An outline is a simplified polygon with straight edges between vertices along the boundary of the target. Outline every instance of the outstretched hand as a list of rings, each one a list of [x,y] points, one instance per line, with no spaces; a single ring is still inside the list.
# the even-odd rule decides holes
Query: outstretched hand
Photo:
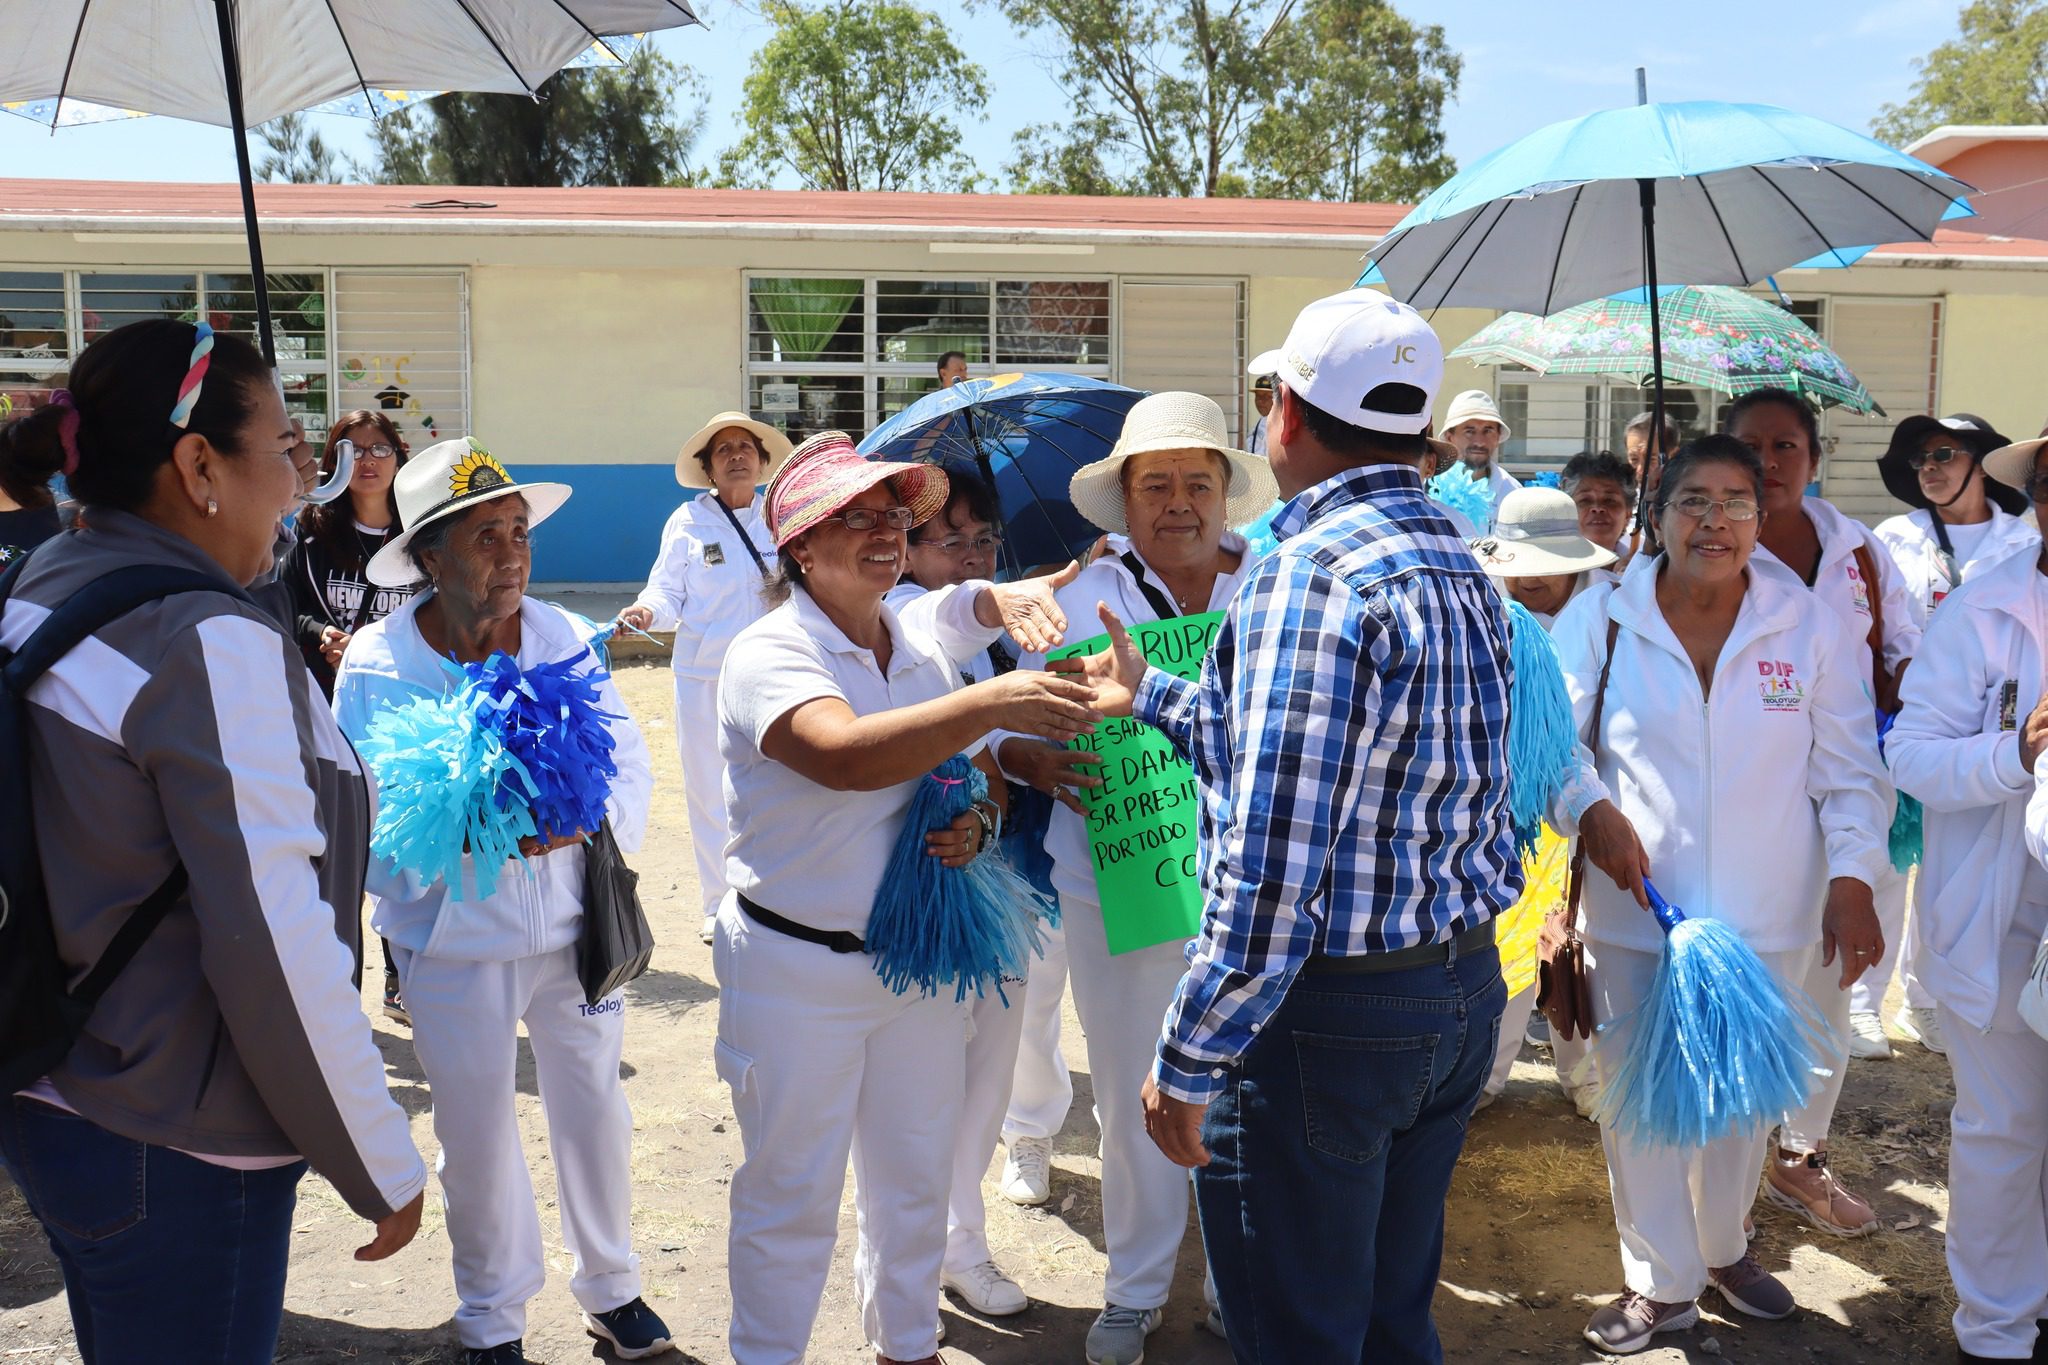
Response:
[[[1062,645],[1068,622],[1054,595],[1076,579],[1081,569],[1079,561],[1071,561],[1066,567],[1049,576],[1022,579],[989,587],[976,603],[976,619],[986,626],[1002,626],[1024,653],[1043,654]]]
[[[1110,637],[1110,648],[1097,654],[1076,656],[1047,663],[1047,670],[1072,677],[1088,686],[1093,692],[1095,709],[1107,716],[1131,716],[1137,687],[1142,683],[1148,665],[1120,618],[1107,604],[1098,604],[1098,613]]]

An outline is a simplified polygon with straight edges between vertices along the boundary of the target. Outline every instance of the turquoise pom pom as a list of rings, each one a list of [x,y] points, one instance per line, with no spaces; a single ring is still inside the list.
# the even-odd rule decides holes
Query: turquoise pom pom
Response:
[[[1924,846],[1922,805],[1918,799],[1903,791],[1898,791],[1895,816],[1889,831],[1889,850],[1891,865],[1902,875],[1921,863]]]
[[[1281,541],[1274,530],[1273,523],[1286,505],[1285,500],[1280,500],[1243,530],[1247,543],[1247,563],[1254,563],[1276,551]]]
[[[1023,980],[1029,954],[1043,951],[1037,919],[1055,914],[1036,891],[992,851],[963,869],[946,868],[926,851],[925,835],[945,827],[986,794],[986,779],[964,755],[955,755],[918,783],[873,904],[864,938],[873,968],[894,993],[936,994],[941,986],[953,984],[955,1002],[993,990],[1008,1004],[1001,982]]]
[[[1517,840],[1526,855],[1534,849],[1551,801],[1569,778],[1574,767],[1577,739],[1571,704],[1564,683],[1558,651],[1549,633],[1525,607],[1509,598],[1507,608],[1513,678],[1510,691],[1508,734],[1509,803]]]
[[[1468,467],[1458,461],[1435,475],[1429,482],[1427,488],[1429,496],[1440,504],[1461,513],[1482,532],[1491,525],[1493,515],[1493,505],[1490,489],[1485,482],[1474,478]]]

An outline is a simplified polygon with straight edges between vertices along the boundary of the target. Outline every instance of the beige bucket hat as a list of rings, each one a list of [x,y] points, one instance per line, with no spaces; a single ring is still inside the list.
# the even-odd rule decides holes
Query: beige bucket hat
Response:
[[[703,490],[714,486],[698,457],[721,430],[736,427],[747,431],[755,437],[763,456],[762,473],[764,477],[792,451],[791,442],[783,432],[742,412],[729,410],[716,414],[683,442],[678,454],[675,468],[677,481],[682,487]]]
[[[1549,487],[1526,487],[1512,491],[1501,500],[1491,532],[1471,543],[1484,571],[1497,578],[1562,576],[1605,567],[1615,562],[1617,555],[1580,534],[1576,505],[1570,495]]]
[[[1193,392],[1170,391],[1151,394],[1129,408],[1119,440],[1108,456],[1076,471],[1069,484],[1070,501],[1083,518],[1105,531],[1126,535],[1129,531],[1121,479],[1123,465],[1133,455],[1164,450],[1209,449],[1221,454],[1231,471],[1226,491],[1226,520],[1231,527],[1243,527],[1258,518],[1278,500],[1278,487],[1266,458],[1229,446],[1223,410],[1214,399]]]

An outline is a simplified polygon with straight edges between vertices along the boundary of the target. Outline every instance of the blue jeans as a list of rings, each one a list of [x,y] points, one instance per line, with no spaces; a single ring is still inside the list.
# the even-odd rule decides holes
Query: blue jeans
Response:
[[[85,1365],[186,1365],[264,1365],[273,1360],[281,1321],[293,1209],[305,1162],[251,1173],[229,1170],[160,1146],[123,1138],[79,1116],[16,1096],[0,1101],[0,1157],[40,1223],[61,1265],[78,1348]]]
[[[1444,1358],[1430,1311],[1442,1250],[1445,1199],[1471,1111],[1490,1069],[1506,995],[1496,950],[1489,946],[1446,963],[1374,974],[1347,974],[1305,969],[1228,1077],[1225,1091],[1208,1107],[1202,1136],[1212,1158],[1194,1177],[1203,1236],[1231,1349],[1239,1365],[1437,1365]]]

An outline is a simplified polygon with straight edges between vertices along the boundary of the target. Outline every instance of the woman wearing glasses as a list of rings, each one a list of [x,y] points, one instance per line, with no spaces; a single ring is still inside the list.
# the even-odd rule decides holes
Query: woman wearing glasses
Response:
[[[358,630],[391,614],[411,598],[411,590],[376,587],[365,577],[365,564],[400,528],[393,484],[396,471],[405,461],[408,448],[388,415],[361,408],[347,414],[330,429],[321,467],[323,477],[332,470],[340,441],[353,441],[356,454],[355,470],[345,497],[309,509],[303,516],[301,534],[288,559],[284,577],[292,602],[295,637],[315,678],[329,697],[342,653]]]
[[[1853,659],[1860,644],[1815,597],[1755,567],[1765,471],[1742,443],[1715,435],[1688,444],[1668,461],[1654,508],[1663,548],[1614,585],[1589,588],[1560,615],[1554,631],[1581,735],[1581,771],[1553,812],[1553,828],[1580,835],[1590,863],[1581,901],[1595,1016],[1602,1030],[1637,1007],[1650,987],[1664,943],[1641,886],[1646,873],[1672,901],[1734,927],[1784,984],[1800,984],[1817,958],[1845,985],[1876,958],[1879,942],[1870,886],[1885,861],[1892,796]],[[1794,1307],[1790,1294],[1748,1251],[1743,1222],[1754,1197],[1765,1134],[1731,1136],[1700,1149],[1643,1147],[1602,1126],[1625,1276],[1624,1292],[1589,1321],[1584,1335],[1608,1353],[1628,1353],[1698,1321],[1697,1298],[1711,1283],[1731,1307],[1757,1318],[1784,1318]],[[1598,731],[1591,720],[1604,686]]]
[[[331,701],[340,658],[358,632],[395,612],[413,597],[415,589],[382,587],[369,581],[365,567],[378,550],[402,530],[394,488],[395,473],[405,463],[409,450],[390,418],[381,412],[361,408],[347,414],[331,428],[320,468],[323,479],[333,469],[340,441],[354,442],[356,459],[346,496],[309,508],[302,516],[300,536],[289,554],[282,577],[291,601],[294,637],[315,679]],[[410,1027],[389,943],[381,939],[384,966],[383,1011],[390,1019]]]
[[[936,466],[865,461],[843,432],[808,439],[777,469],[764,498],[785,600],[734,640],[719,682],[720,746],[731,800],[726,872],[732,888],[717,916],[712,958],[720,991],[715,1068],[731,1089],[745,1154],[732,1179],[729,1257],[732,1357],[741,1365],[786,1365],[803,1359],[831,1266],[848,1155],[855,1166],[860,1245],[853,1262],[863,1327],[881,1362],[934,1362],[954,1143],[961,1119],[970,1007],[951,995],[895,994],[865,957],[867,925],[918,786],[946,759],[968,752],[993,776],[983,741],[992,730],[1018,730],[1064,743],[1097,720],[1080,683],[1020,670],[964,687],[949,646],[884,603],[904,569],[906,533],[932,519],[948,502],[947,476]],[[991,798],[942,828],[923,831],[927,855],[964,867],[990,845],[1003,787],[994,781]],[[978,612],[1012,618],[1012,601],[1051,610],[1050,594],[1030,583],[955,592]],[[1012,628],[1022,646],[1041,651],[1056,643],[1061,622],[1040,615],[1037,629]]]
[[[1815,408],[1787,389],[1765,388],[1738,397],[1723,414],[1722,430],[1756,453],[1764,472],[1763,516],[1755,562],[1757,570],[1796,590],[1805,589],[1837,616],[1854,639],[1868,642],[1843,661],[1876,707],[1866,706],[1866,719],[1875,739],[1878,712],[1896,711],[1896,686],[1919,647],[1920,625],[1911,607],[1904,577],[1873,532],[1806,490],[1819,476],[1821,445]],[[1764,1199],[1836,1236],[1861,1236],[1879,1226],[1871,1204],[1839,1183],[1828,1163],[1828,1136],[1851,1056],[1887,1056],[1890,1050],[1873,1008],[1857,1021],[1851,984],[1817,963],[1804,987],[1828,1018],[1835,1050],[1824,1062],[1830,1074],[1802,1110],[1786,1115],[1764,1182]],[[1882,937],[1878,958],[1862,965],[1888,974],[1895,959],[1888,948],[1903,938],[1907,880],[1886,861],[1873,888]]]

